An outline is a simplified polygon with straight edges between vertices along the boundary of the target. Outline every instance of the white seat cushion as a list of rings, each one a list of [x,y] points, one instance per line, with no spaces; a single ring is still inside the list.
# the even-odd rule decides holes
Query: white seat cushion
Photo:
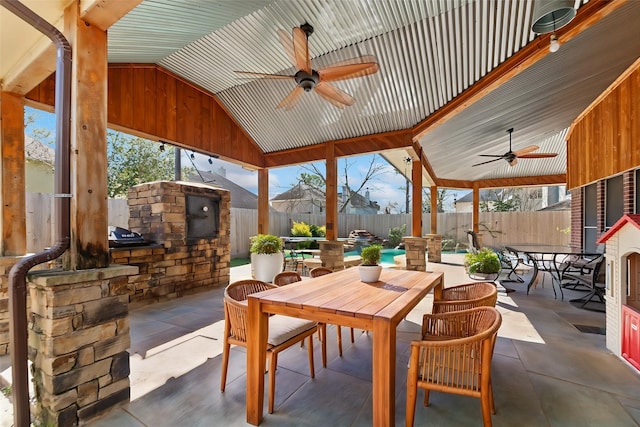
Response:
[[[317,322],[280,315],[274,315],[269,318],[269,326],[268,343],[273,346],[280,345],[293,337],[316,326]]]

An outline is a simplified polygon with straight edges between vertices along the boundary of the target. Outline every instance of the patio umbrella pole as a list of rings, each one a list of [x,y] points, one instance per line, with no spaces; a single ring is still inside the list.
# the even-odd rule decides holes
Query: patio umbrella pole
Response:
[[[12,376],[14,419],[14,427],[28,427],[30,423],[30,413],[27,358],[28,360],[26,293],[26,277],[29,270],[37,265],[56,259],[68,249],[70,244],[70,116],[71,98],[71,47],[64,35],[53,26],[17,0],[0,0],[0,4],[52,40],[56,47],[57,52],[55,96],[56,130],[55,165],[55,206],[56,240],[53,246],[42,252],[23,258],[11,268],[9,275],[9,300]]]

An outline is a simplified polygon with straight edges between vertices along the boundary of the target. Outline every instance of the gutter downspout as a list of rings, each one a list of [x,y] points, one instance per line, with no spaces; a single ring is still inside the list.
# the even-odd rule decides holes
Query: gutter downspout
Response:
[[[35,266],[55,259],[62,255],[70,246],[70,140],[71,96],[71,65],[72,53],[70,44],[60,31],[17,0],[0,0],[0,5],[14,14],[51,39],[55,45],[57,51],[55,97],[56,129],[55,168],[55,203],[54,207],[56,227],[56,241],[52,247],[42,252],[23,258],[11,268],[9,275],[9,297],[11,352],[14,423],[15,427],[28,427],[30,423],[30,409],[28,379],[28,341],[26,298],[27,294],[26,277],[29,270]]]

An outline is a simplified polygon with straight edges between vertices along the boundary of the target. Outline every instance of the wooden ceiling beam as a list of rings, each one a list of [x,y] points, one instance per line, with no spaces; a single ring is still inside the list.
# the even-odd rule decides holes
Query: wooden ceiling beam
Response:
[[[414,138],[417,140],[430,130],[439,125],[482,98],[514,77],[524,70],[550,53],[549,48],[551,34],[546,34],[539,37],[519,50],[493,70],[429,116],[414,127]],[[613,1],[593,0],[578,9],[576,16],[570,23],[556,32],[559,39],[564,43],[574,38],[582,32],[625,4],[627,0]]]
[[[126,1],[118,0],[80,0],[79,5],[80,15],[81,19],[88,23],[96,26],[102,30],[106,31],[139,4],[143,1],[141,0],[130,0]]]
[[[412,132],[409,130],[386,132],[377,134],[332,141],[328,141],[334,144],[335,148],[336,157],[343,157],[367,154],[389,150],[402,149],[409,149],[413,147],[412,136]],[[324,160],[326,152],[325,147],[326,143],[313,144],[313,145],[268,153],[264,154],[264,167],[270,168],[288,166],[298,164]]]
[[[557,174],[554,175],[501,178],[487,179],[475,181],[447,179],[438,179],[436,185],[442,188],[473,189],[475,182],[481,188],[502,188],[515,187],[534,186],[561,185],[566,183],[566,174]]]

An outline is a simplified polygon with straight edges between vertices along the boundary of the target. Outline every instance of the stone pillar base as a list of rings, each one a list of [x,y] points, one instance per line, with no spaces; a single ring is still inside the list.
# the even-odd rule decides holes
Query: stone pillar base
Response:
[[[427,240],[427,245],[428,259],[430,262],[441,263],[442,241],[442,235],[438,234],[428,234],[424,236]]]
[[[406,260],[406,269],[409,270],[426,271],[426,260],[427,238],[408,236],[403,238],[405,244]]]
[[[28,278],[33,320],[29,327],[29,357],[33,363],[32,371],[39,413],[44,424],[63,427],[81,425],[112,408],[128,402],[130,398],[129,367],[129,356],[127,349],[130,345],[129,325],[128,276],[138,274],[138,268],[131,266],[112,266],[107,268],[73,271],[40,272],[30,273]]]
[[[345,268],[344,259],[344,242],[334,240],[330,241],[327,240],[319,242],[321,252],[320,257],[322,262],[322,266],[329,268],[334,271],[342,270]]]

